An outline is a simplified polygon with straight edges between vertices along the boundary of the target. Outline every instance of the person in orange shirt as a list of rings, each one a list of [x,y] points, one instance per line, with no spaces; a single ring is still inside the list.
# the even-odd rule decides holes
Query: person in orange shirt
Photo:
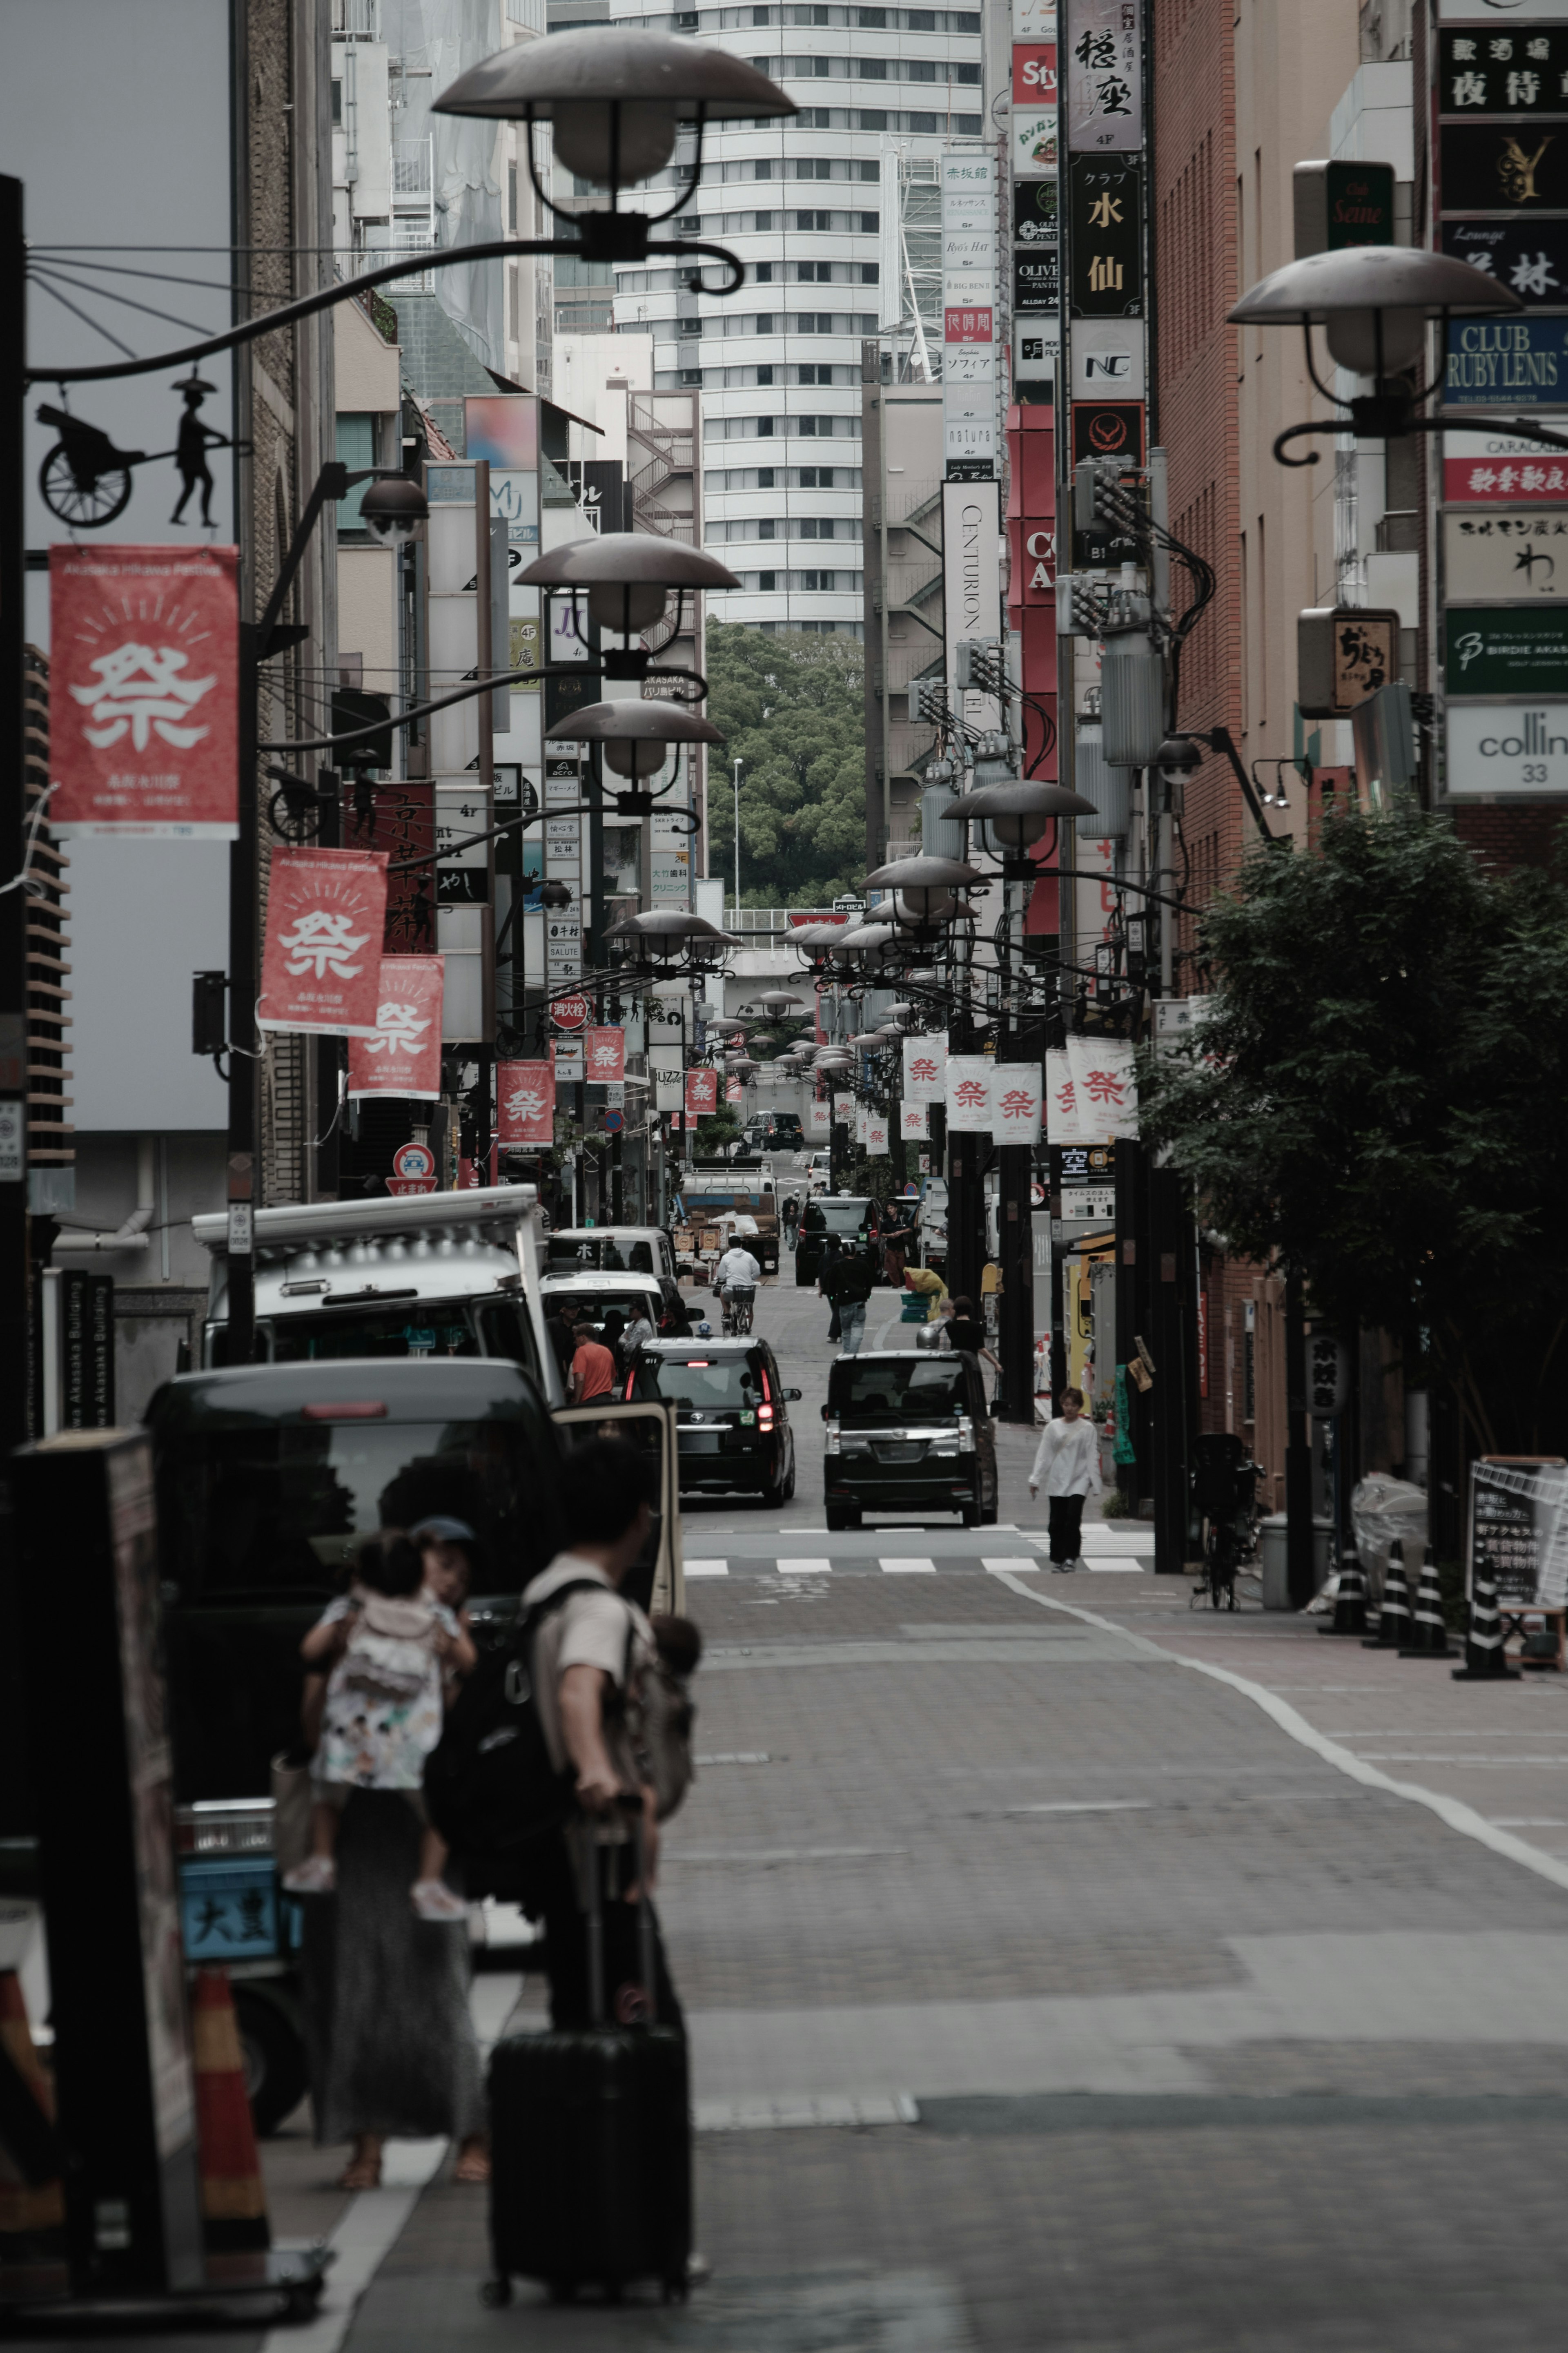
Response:
[[[577,1405],[614,1395],[616,1366],[613,1352],[595,1339],[593,1326],[585,1322],[575,1327],[574,1336],[576,1345],[571,1363],[569,1390],[571,1402]]]

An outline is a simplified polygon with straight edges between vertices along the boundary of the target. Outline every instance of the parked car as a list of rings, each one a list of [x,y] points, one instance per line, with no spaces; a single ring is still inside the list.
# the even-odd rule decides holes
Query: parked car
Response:
[[[825,1236],[831,1233],[839,1237],[841,1252],[862,1251],[876,1266],[880,1219],[877,1203],[869,1198],[819,1194],[808,1202],[803,1214],[795,1254],[795,1277],[797,1287],[816,1284]]]
[[[769,1113],[763,1123],[763,1149],[770,1151],[791,1151],[799,1147],[804,1140],[801,1120],[798,1114],[782,1112]]]
[[[554,1229],[545,1238],[541,1271],[547,1276],[581,1270],[652,1274],[675,1280],[677,1269],[670,1234],[659,1227],[610,1226]]]
[[[995,1519],[995,1504],[984,1505],[977,1430],[989,1410],[978,1361],[963,1352],[933,1353],[870,1350],[837,1359],[830,1369],[828,1398],[822,1409],[826,1429],[824,1468],[826,1525],[831,1531],[859,1526],[865,1511],[956,1513],[967,1528]]]
[[[796,1451],[786,1406],[800,1399],[801,1390],[784,1386],[771,1345],[753,1335],[746,1338],[657,1342],[640,1351],[627,1375],[626,1398],[675,1404],[677,1410],[680,1494],[731,1493],[754,1493],[763,1504],[777,1507],[794,1497]]]

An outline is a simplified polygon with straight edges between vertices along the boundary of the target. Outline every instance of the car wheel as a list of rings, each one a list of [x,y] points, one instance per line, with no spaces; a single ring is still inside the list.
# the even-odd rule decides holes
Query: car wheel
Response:
[[[793,1458],[783,1491],[783,1497],[785,1502],[793,1501],[795,1493],[795,1468]]]
[[[862,1523],[862,1515],[860,1510],[843,1507],[830,1507],[826,1508],[825,1515],[826,1526],[831,1533],[860,1528]]]
[[[234,1988],[234,2006],[255,2130],[259,2137],[274,2134],[305,2094],[309,2082],[303,2041],[279,2007],[240,1988]]]

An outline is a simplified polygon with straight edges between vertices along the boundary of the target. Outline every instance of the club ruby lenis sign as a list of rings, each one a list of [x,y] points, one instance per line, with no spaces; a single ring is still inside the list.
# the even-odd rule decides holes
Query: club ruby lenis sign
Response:
[[[552,1065],[546,1060],[514,1060],[499,1062],[497,1071],[499,1122],[498,1142],[502,1149],[552,1145],[553,1137],[555,1081]]]
[[[377,1036],[388,861],[387,853],[309,849],[274,851],[269,865],[267,932],[257,1022],[263,1029],[373,1038]]]
[[[352,1099],[382,1096],[432,1101],[441,1094],[441,1050],[444,958],[438,955],[406,957],[384,957],[380,960],[375,1031],[372,1037],[354,1036],[350,1039],[348,1093]]]
[[[685,1078],[685,1111],[688,1118],[713,1114],[717,1108],[718,1072],[711,1068],[689,1070]]]
[[[237,549],[128,545],[89,549],[59,544],[50,549],[51,702],[49,824],[56,832],[234,839],[237,833],[238,606]]]

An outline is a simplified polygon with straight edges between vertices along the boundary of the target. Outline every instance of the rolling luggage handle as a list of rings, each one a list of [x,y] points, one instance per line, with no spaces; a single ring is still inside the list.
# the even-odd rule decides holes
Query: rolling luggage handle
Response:
[[[658,2011],[652,1918],[647,1898],[643,1799],[640,1794],[623,1793],[616,1801],[632,1817],[634,1861],[637,1885],[638,1964],[647,2007],[645,2018],[614,2021],[616,2025],[652,2025],[657,2023]],[[600,1879],[601,1850],[595,1848],[590,1871],[585,1874],[588,1894],[586,1930],[589,2009],[594,2026],[605,2025],[604,1930]]]

